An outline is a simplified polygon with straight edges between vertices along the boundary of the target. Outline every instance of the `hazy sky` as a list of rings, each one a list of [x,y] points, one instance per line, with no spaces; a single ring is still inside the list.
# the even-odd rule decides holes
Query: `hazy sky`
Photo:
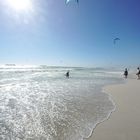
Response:
[[[78,66],[123,66],[140,65],[140,0],[79,0],[79,4],[76,3],[75,0],[71,0],[70,4],[65,4],[65,0],[0,0],[0,64],[10,63],[21,64],[38,64],[55,65]],[[113,43],[113,39],[117,37],[121,39],[114,44]]]

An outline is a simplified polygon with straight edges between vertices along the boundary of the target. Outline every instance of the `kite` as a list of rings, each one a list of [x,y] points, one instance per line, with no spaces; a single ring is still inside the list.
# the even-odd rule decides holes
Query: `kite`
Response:
[[[67,4],[72,0],[66,0],[66,4]],[[74,0],[78,3],[79,3],[79,0]]]
[[[116,44],[116,42],[120,40],[120,38],[115,38],[113,41],[114,44]]]

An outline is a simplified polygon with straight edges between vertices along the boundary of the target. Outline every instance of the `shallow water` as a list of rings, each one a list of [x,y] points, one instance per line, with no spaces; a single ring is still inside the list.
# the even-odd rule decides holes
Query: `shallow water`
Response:
[[[106,94],[101,92],[101,88],[105,85],[120,82],[120,72],[116,71],[115,73],[108,70],[103,69],[85,68],[48,67],[44,66],[34,67],[17,67],[4,67],[0,68],[0,140],[81,140],[89,136],[96,124],[100,122],[106,118],[114,108],[114,103],[110,99],[110,97]],[[70,79],[66,78],[64,74],[65,74],[67,70],[70,70]]]

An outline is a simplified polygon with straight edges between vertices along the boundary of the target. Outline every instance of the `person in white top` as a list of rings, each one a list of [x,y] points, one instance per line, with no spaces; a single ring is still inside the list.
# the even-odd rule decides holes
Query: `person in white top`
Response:
[[[140,79],[140,68],[138,66],[137,71],[136,75],[138,76],[138,79]]]

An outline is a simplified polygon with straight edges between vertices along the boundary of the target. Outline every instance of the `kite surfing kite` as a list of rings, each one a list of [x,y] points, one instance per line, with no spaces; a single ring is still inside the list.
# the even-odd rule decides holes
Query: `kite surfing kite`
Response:
[[[66,0],[66,4],[67,4],[72,0]],[[79,0],[74,0],[78,3],[79,3]]]
[[[114,44],[116,44],[116,42],[120,40],[120,38],[115,38],[113,41]]]

